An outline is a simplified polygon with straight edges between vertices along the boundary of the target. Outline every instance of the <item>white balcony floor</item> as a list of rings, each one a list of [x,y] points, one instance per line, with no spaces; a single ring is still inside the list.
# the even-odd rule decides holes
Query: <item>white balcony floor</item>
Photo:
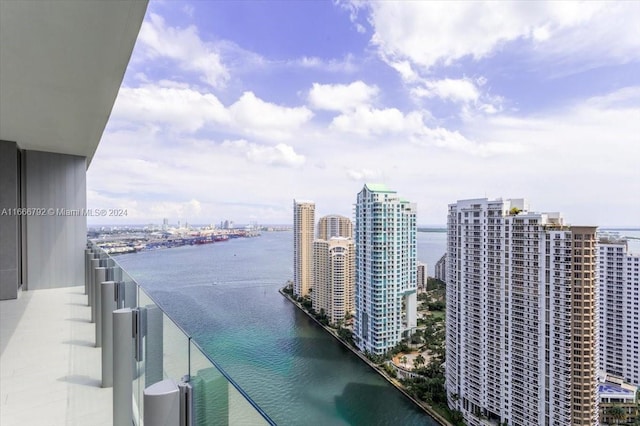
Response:
[[[112,388],[101,388],[101,349],[95,347],[95,327],[90,321],[90,312],[83,286],[22,292],[18,300],[0,301],[0,426],[46,425],[112,425]]]

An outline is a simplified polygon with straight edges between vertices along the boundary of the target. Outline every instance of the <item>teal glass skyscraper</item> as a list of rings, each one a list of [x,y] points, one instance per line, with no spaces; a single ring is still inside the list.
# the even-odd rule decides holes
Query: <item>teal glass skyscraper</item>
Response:
[[[382,355],[397,344],[402,338],[403,333],[416,327],[416,281],[417,261],[416,238],[416,206],[399,198],[396,192],[378,184],[366,184],[358,195],[355,210],[356,282],[354,338],[361,351],[376,355]]]

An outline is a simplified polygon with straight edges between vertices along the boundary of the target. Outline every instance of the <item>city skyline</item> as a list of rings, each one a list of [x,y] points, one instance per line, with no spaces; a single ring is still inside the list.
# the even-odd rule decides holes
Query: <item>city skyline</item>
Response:
[[[129,215],[121,218],[91,218],[90,223],[146,223],[166,217],[184,218],[193,223],[231,216],[238,222],[287,223],[290,216],[290,199],[313,194],[323,211],[351,217],[352,195],[366,182],[381,182],[395,188],[420,206],[418,223],[444,224],[449,200],[484,196],[504,199],[525,194],[541,211],[558,210],[577,223],[605,226],[637,226],[638,200],[627,195],[640,192],[638,167],[640,123],[640,31],[634,23],[640,15],[640,4],[633,2],[603,3],[440,3],[282,2],[151,2],[130,64],[106,130],[88,172],[88,208],[125,208]]]

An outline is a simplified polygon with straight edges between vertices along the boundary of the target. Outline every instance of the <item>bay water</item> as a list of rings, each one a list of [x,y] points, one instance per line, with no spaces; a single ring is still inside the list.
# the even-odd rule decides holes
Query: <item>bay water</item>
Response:
[[[196,339],[199,344],[278,425],[436,425],[436,422],[277,292],[293,275],[293,237],[290,231],[278,232],[264,232],[260,237],[236,239],[202,246],[189,246],[117,256],[118,261],[177,323]],[[435,263],[445,252],[446,233],[418,233],[419,260],[427,263],[431,276]]]

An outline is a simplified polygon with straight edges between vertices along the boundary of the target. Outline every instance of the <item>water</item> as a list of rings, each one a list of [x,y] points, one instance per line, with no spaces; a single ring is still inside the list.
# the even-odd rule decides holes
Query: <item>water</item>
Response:
[[[293,276],[292,232],[271,232],[256,238],[240,239],[202,246],[184,247],[119,256],[118,261],[163,307],[236,381],[279,425],[433,425],[437,423],[280,295],[277,290]],[[427,263],[431,276],[435,263],[445,251],[446,233],[418,233],[419,260]]]

